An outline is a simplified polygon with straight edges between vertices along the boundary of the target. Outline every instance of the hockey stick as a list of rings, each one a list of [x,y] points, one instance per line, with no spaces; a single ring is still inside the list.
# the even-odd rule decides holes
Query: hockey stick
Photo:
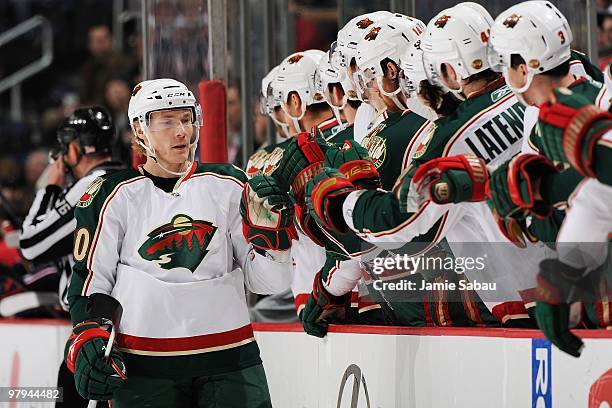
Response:
[[[109,295],[98,293],[94,293],[88,297],[87,312],[93,318],[103,318],[107,324],[111,326],[111,332],[106,347],[104,355],[105,360],[108,360],[110,355],[116,334],[116,330],[118,327],[121,320],[123,309],[118,300]],[[87,408],[95,408],[97,404],[98,400],[90,400]]]

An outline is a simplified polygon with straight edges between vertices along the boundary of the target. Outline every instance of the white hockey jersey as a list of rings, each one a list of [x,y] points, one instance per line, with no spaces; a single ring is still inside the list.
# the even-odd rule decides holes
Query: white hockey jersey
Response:
[[[199,375],[237,370],[259,362],[259,352],[254,340],[245,298],[244,284],[253,292],[263,294],[278,293],[288,289],[292,278],[291,251],[258,253],[244,239],[239,208],[246,175],[236,167],[224,164],[194,164],[190,172],[178,180],[171,193],[156,187],[151,179],[131,169],[96,179],[81,198],[75,212],[77,223],[74,251],[75,265],[69,295],[73,323],[87,318],[82,304],[84,297],[97,292],[112,295],[123,305],[123,314],[116,342],[118,348],[127,354],[127,369],[150,376]]]

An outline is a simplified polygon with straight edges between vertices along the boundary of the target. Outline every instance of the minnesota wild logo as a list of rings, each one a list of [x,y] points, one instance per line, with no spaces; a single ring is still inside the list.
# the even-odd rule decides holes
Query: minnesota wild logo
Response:
[[[372,41],[376,39],[380,30],[381,30],[381,27],[373,27],[364,37],[364,39],[368,41]]]
[[[294,64],[300,61],[303,57],[303,55],[301,54],[296,54],[288,58],[287,62],[290,64]]]
[[[520,20],[521,16],[516,14],[517,13],[513,13],[512,15],[508,17],[503,21],[503,25],[507,27],[508,28],[514,28],[518,22]]]
[[[179,267],[187,268],[193,273],[208,252],[207,248],[217,228],[210,222],[199,220],[194,220],[186,215],[180,214],[173,217],[170,223],[160,226],[148,234],[148,238],[141,246],[138,251],[141,257],[156,264],[162,268],[168,270]]]
[[[450,19],[451,17],[447,15],[441,15],[434,23],[435,27],[440,28],[440,29],[444,28],[447,23]]]
[[[105,179],[98,177],[88,186],[85,192],[81,197],[76,205],[78,207],[84,208],[89,206],[93,200],[100,190],[102,184]]]
[[[429,131],[428,132],[419,145],[413,154],[413,159],[417,159],[424,155],[427,150],[429,144],[432,139],[436,129],[436,125],[435,124],[430,127]]]
[[[373,24],[375,22],[368,18],[364,18],[356,23],[356,26],[360,29],[364,29],[368,27]]]
[[[386,144],[386,140],[381,137],[376,135],[384,126],[380,130],[372,132],[363,139],[362,144],[368,151],[374,165],[377,169],[384,163],[386,156],[387,148]],[[375,130],[379,128],[377,127]]]
[[[133,90],[132,95],[133,96],[134,96],[141,90],[142,86],[143,85],[139,84],[138,85],[137,84]]]

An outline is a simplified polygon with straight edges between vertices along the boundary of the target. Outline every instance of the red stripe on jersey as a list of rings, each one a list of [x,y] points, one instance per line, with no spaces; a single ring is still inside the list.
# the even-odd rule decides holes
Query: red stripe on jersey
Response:
[[[296,310],[297,311],[299,312],[302,307],[306,304],[308,297],[311,294],[307,293],[300,293],[295,296],[295,300]]]
[[[136,336],[119,333],[117,335],[116,343],[119,347],[131,350],[158,352],[175,352],[195,350],[218,347],[237,343],[254,337],[253,330],[250,323],[240,328],[224,332],[189,337],[169,338],[152,338]]]

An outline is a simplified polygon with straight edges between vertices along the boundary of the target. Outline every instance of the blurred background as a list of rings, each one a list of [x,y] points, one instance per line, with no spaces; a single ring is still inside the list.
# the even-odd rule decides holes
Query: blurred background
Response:
[[[437,12],[459,2],[448,0],[0,0],[0,214],[0,221],[12,216],[23,217],[29,208],[37,186],[44,184],[43,173],[48,164],[48,152],[54,146],[56,129],[60,121],[78,107],[96,104],[105,105],[113,115],[117,130],[113,153],[123,161],[131,161],[127,108],[133,85],[144,79],[172,77],[184,82],[197,94],[200,80],[219,79],[226,83],[227,107],[227,159],[240,167],[255,149],[271,141],[274,136],[268,118],[259,113],[258,96],[262,77],[289,53],[314,48],[327,50],[338,30],[351,18],[365,12],[384,9],[415,16],[427,23]],[[612,19],[610,0],[564,0],[554,2],[568,17],[574,33],[573,48],[584,52],[602,67],[612,58]],[[9,247],[0,238],[0,265],[13,265],[20,260],[17,250]],[[481,1],[493,16],[518,1]]]

